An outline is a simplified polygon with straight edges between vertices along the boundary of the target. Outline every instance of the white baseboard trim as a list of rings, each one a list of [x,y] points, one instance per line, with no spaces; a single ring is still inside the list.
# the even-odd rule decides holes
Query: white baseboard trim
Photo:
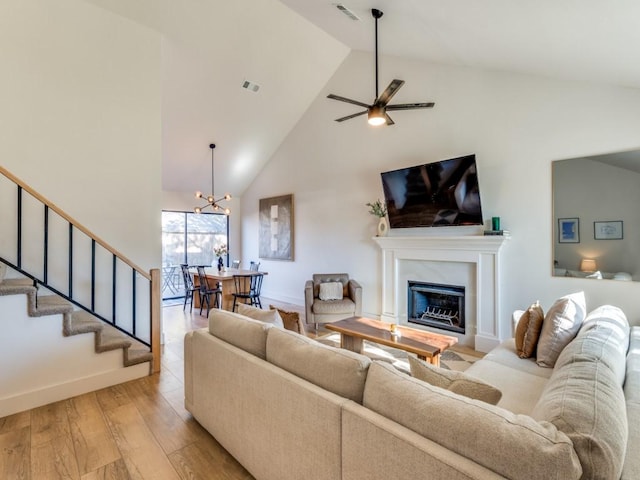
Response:
[[[43,388],[0,399],[0,418],[51,403],[132,380],[149,375],[149,362],[105,372],[92,376],[74,380],[60,384],[47,386]]]
[[[500,340],[494,337],[489,337],[478,335],[476,335],[474,341],[475,339],[475,344],[474,349],[479,352],[488,353],[500,344]]]

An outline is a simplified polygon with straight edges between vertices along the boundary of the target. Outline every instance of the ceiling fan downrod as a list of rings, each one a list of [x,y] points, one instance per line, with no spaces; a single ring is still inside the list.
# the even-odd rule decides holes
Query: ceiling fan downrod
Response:
[[[375,20],[375,99],[379,99],[378,71],[378,19],[383,16],[383,12],[377,9],[372,9],[371,11],[373,16]]]

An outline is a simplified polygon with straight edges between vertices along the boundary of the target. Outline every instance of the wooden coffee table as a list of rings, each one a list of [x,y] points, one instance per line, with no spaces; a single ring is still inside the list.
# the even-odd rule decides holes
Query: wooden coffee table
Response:
[[[419,358],[436,366],[440,366],[440,353],[458,342],[456,337],[449,336],[397,325],[397,329],[402,335],[398,337],[391,335],[389,323],[379,321],[362,317],[353,317],[323,325],[327,329],[341,333],[341,347],[358,353],[362,353],[363,339],[379,344],[395,348],[416,354]]]

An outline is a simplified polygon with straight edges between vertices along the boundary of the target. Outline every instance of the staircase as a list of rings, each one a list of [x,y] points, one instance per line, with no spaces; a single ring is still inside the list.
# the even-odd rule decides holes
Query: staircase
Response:
[[[3,200],[0,218],[0,312],[0,417],[155,373],[160,370],[160,269],[143,270],[27,185],[0,166],[0,190]]]
[[[29,317],[39,317],[58,314],[63,316],[63,327],[62,334],[66,337],[76,335],[94,333],[95,352],[100,353],[113,350],[122,349],[123,355],[123,366],[126,367],[150,361],[150,374],[153,370],[152,366],[153,358],[150,348],[118,331],[89,313],[81,310],[75,310],[71,303],[56,295],[37,295],[37,289],[29,279],[0,279],[0,296],[27,294],[27,310]]]

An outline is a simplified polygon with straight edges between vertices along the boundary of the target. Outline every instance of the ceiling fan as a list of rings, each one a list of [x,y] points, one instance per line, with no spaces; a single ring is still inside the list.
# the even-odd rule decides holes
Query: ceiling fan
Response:
[[[426,103],[415,103],[388,105],[389,102],[405,82],[395,78],[382,93],[378,96],[378,19],[382,17],[383,12],[377,9],[372,9],[371,12],[375,20],[375,79],[376,97],[373,104],[369,105],[359,101],[332,94],[328,94],[327,98],[357,105],[367,109],[360,112],[336,119],[335,122],[342,122],[366,113],[368,116],[368,123],[375,126],[385,124],[393,126],[394,122],[386,112],[398,110],[405,110],[427,108],[431,108],[436,104],[432,102]]]

